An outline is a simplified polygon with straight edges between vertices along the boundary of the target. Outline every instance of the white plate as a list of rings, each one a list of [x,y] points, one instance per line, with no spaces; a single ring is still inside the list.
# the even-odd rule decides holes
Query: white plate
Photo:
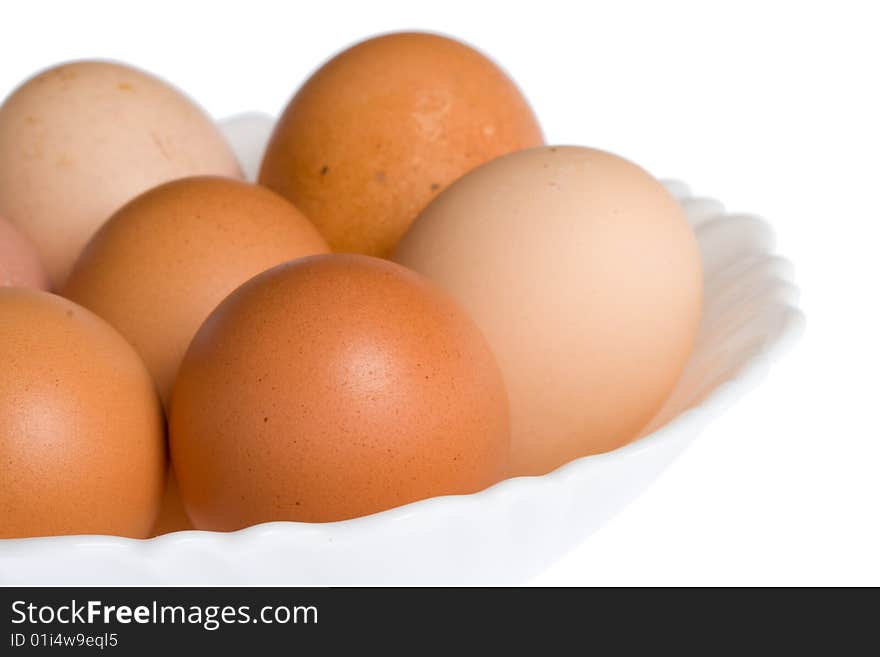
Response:
[[[325,524],[274,522],[231,533],[181,532],[147,540],[92,536],[0,540],[0,584],[255,584],[278,585],[437,584],[519,583],[542,570],[583,540],[642,493],[712,420],[761,379],[767,367],[803,329],[790,263],[773,253],[774,235],[767,222],[751,215],[727,214],[716,200],[693,197],[685,184],[667,180],[666,185],[683,206],[698,235],[705,271],[705,310],[698,343],[680,383],[642,438],[613,452],[578,459],[545,476],[510,479],[477,494],[429,499],[364,518]],[[270,117],[251,113],[221,123],[248,176],[253,179],[274,120]]]

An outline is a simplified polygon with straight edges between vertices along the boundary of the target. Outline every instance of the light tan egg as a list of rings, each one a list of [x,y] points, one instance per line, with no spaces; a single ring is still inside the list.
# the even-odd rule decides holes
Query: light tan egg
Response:
[[[0,216],[0,286],[25,287],[40,289],[47,289],[49,285],[47,277],[35,248],[28,238],[14,225]]]
[[[512,475],[541,475],[577,457],[614,449],[634,439],[672,390],[691,351],[701,314],[702,274],[696,240],[679,206],[658,181],[633,163],[609,153],[582,147],[541,147],[504,156],[469,173],[444,191],[423,211],[399,245],[393,258],[440,284],[469,312],[488,340],[502,368],[510,398],[512,422]]]
[[[54,288],[60,287],[83,246],[102,223],[118,208],[138,194],[158,184],[180,177],[207,174],[239,176],[239,167],[232,152],[209,117],[190,99],[162,80],[131,67],[110,62],[82,61],[58,65],[33,77],[12,93],[0,107],[0,213],[17,225],[34,241]]]

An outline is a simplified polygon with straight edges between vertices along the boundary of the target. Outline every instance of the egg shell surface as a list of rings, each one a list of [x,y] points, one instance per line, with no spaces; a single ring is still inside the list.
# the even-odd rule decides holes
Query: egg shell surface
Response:
[[[49,281],[41,263],[36,249],[27,237],[12,223],[0,216],[0,286],[21,287],[40,289],[48,289]]]
[[[458,180],[424,210],[400,243],[393,258],[441,285],[466,309],[485,335],[503,371],[510,398],[512,423],[511,475],[542,475],[575,458],[613,449],[634,439],[671,392],[691,352],[701,316],[702,274],[697,242],[680,207],[660,183],[637,165],[605,151],[574,146],[534,148],[498,158]]]
[[[166,404],[183,354],[202,322],[229,293],[253,276],[284,261],[327,251],[328,247],[312,224],[291,203],[264,187],[218,176],[179,179],[152,189],[134,199],[114,214],[89,242],[61,293],[104,318],[129,340],[146,363]]]
[[[15,538],[77,534],[108,534],[142,539],[149,534],[158,512],[167,464],[164,422],[159,399],[147,370],[133,349],[113,328],[92,313],[63,298],[41,291],[17,288],[0,288],[0,497],[0,538]]]
[[[443,36],[421,33],[394,33],[373,38],[349,48],[326,63],[296,93],[279,120],[263,160],[259,181],[293,201],[317,226],[334,250],[386,257],[417,214],[440,190],[469,170],[500,155],[544,143],[541,129],[526,99],[505,72],[483,54],[461,42]]]
[[[324,255],[299,259],[264,272],[233,292],[205,322],[187,352],[173,392],[170,417],[171,454],[187,513],[198,529],[233,530],[266,521],[285,520],[325,522],[362,516],[431,496],[476,492],[498,481],[505,469],[510,445],[508,404],[498,365],[476,326],[446,294],[415,273],[387,261],[359,255]]]
[[[60,288],[84,245],[111,214],[136,195],[160,183],[185,176],[210,174],[240,177],[238,162],[215,125],[201,108],[175,88],[156,77],[126,65],[101,61],[77,61],[53,67],[25,82],[0,105],[0,213],[21,228],[36,245],[54,288]]]

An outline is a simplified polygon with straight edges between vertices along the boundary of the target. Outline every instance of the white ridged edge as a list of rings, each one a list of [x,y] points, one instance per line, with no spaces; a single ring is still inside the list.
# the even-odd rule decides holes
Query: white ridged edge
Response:
[[[693,196],[685,183],[671,180],[663,183],[682,205],[697,234],[703,258],[706,283],[705,310],[697,346],[677,388],[641,439],[609,453],[577,459],[545,476],[509,479],[477,494],[433,498],[363,518],[327,524],[273,522],[230,533],[188,531],[140,541],[106,536],[85,536],[0,540],[0,584],[148,584],[356,585],[361,584],[455,584],[518,583],[543,570],[640,495],[710,422],[762,379],[771,363],[801,334],[804,324],[790,263],[774,253],[774,234],[768,223],[756,216],[726,213],[720,201]],[[274,120],[269,116],[249,113],[220,123],[249,178],[253,179]]]

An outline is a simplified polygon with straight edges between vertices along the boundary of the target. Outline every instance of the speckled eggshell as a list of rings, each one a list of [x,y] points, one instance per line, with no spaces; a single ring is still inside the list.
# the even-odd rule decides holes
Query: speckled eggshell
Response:
[[[149,533],[158,512],[167,461],[161,405],[147,370],[130,345],[101,318],[67,300],[43,291],[0,287],[0,489],[0,537],[7,538],[77,534],[109,534],[144,539]]]
[[[163,81],[131,67],[108,62],[82,61],[60,65],[36,75],[11,94],[0,107],[0,213],[17,225],[34,241],[54,288],[60,287],[83,246],[97,229],[119,207],[138,194],[162,182],[186,176],[208,174],[240,176],[236,159],[211,119],[187,97]]]
[[[187,346],[206,317],[230,292],[256,274],[287,260],[328,251],[327,245],[311,223],[289,202],[266,188],[236,180],[214,177],[199,177],[176,180],[153,189],[132,200],[110,218],[85,248],[61,293],[96,313],[122,333],[140,354],[154,378],[163,401],[167,403],[177,370]]]
[[[49,285],[48,279],[35,248],[28,238],[14,225],[0,216],[0,287],[20,287],[40,289],[47,289]]]
[[[581,147],[540,147],[502,157],[468,174],[443,193],[422,213],[397,248],[394,259],[440,284],[468,311],[483,332],[497,357],[509,391],[512,422],[511,475],[541,475],[577,457],[614,449],[634,439],[671,392],[692,349],[701,315],[702,274],[697,242],[679,206],[659,182],[635,164],[607,152]]]
[[[480,332],[446,294],[416,274],[394,263],[359,255],[323,255],[283,264],[252,279],[229,296],[205,322],[188,350],[175,385],[170,412],[170,447],[185,506],[196,528],[229,531],[265,521],[286,520],[317,522],[354,518],[431,496],[475,492],[499,481],[509,452],[509,424],[507,400],[499,369]]]
[[[419,211],[443,188],[470,169],[503,154],[544,143],[542,133],[530,106],[511,79],[487,57],[461,42],[434,34],[396,33],[369,39],[342,52],[319,69],[293,97],[275,128],[262,165],[259,180],[293,201],[316,224],[334,250],[386,257]]]

